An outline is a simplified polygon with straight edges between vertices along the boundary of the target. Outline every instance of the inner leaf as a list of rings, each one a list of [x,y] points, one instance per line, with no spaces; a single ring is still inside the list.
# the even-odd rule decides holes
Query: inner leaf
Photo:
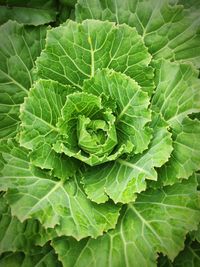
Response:
[[[78,119],[77,129],[78,141],[79,147],[85,152],[90,154],[94,154],[98,156],[109,155],[117,144],[118,143],[116,130],[115,128],[114,121],[115,123],[115,118],[111,112],[112,111],[107,111],[102,114],[103,118],[104,119],[96,119],[94,120],[84,116],[79,116]]]

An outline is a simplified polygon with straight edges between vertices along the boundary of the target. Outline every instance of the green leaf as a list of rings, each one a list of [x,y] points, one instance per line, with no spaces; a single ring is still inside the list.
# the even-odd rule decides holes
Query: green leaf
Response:
[[[190,234],[191,239],[194,240],[198,241],[200,244],[200,225],[199,223],[198,228],[196,231],[192,231]]]
[[[83,92],[79,93],[68,94],[65,104],[62,109],[62,115],[57,124],[59,131],[62,135],[53,147],[57,153],[63,153],[70,157],[76,158],[92,166],[108,161],[114,160],[122,154],[131,151],[132,147],[129,142],[123,143],[116,148],[115,148],[118,142],[115,126],[115,117],[110,109],[104,109],[101,97]]]
[[[0,0],[0,4],[2,4],[10,6],[23,6],[28,7],[35,6],[33,7],[37,8],[41,7],[41,1],[39,0],[28,0],[30,1],[24,0]],[[55,3],[54,0],[45,0],[44,2],[43,0],[42,7],[45,7],[43,8],[47,9],[55,7]]]
[[[56,20],[56,13],[57,15],[56,9],[46,9],[41,6],[37,8],[33,6],[28,7],[20,6],[22,7],[16,6],[9,6],[5,5],[7,6],[0,6],[0,24],[2,24],[8,21],[9,20],[13,20],[26,25],[32,25],[36,26],[46,24],[52,22]]]
[[[58,126],[59,131],[62,135],[66,136],[66,142],[72,149],[78,145],[78,140],[75,140],[79,137],[76,138],[77,134],[77,128],[79,127],[75,127],[79,116],[84,116],[89,117],[96,114],[103,109],[101,102],[101,98],[94,95],[81,92],[80,93],[76,93],[68,95],[66,99],[65,105],[63,107],[62,112],[62,116],[60,116],[59,121],[57,126]]]
[[[0,138],[5,138],[16,135],[19,122],[19,107],[22,102],[23,104],[24,97],[27,96],[28,89],[31,87],[33,79],[32,76],[32,70],[35,65],[35,60],[39,55],[44,46],[44,41],[46,33],[46,27],[34,27],[24,26],[12,21],[10,21],[0,27],[0,37],[1,41],[0,46],[0,117]]]
[[[173,146],[173,151],[171,156],[169,160],[159,171],[159,181],[165,185],[173,184],[173,183],[177,182],[177,179],[187,178],[194,172],[200,169],[200,160],[199,162],[200,154],[200,142],[199,144],[200,136],[200,121],[196,120],[192,120],[186,117],[182,122],[183,123],[178,123],[174,125],[172,130]]]
[[[20,141],[20,145],[29,149],[32,150],[30,157],[33,164],[43,169],[50,169],[54,176],[63,179],[73,175],[76,170],[75,162],[68,157],[56,153],[53,149],[53,145],[58,138],[59,133],[56,125],[61,114],[61,110],[65,103],[67,94],[74,92],[74,88],[60,84],[57,82],[50,80],[38,80],[30,90],[28,96],[25,100],[20,109],[21,113],[20,115],[21,121]]]
[[[105,22],[94,20],[86,20],[81,24],[71,21],[69,21],[58,27],[48,31],[47,37],[47,41],[45,49],[37,60],[38,76],[43,78],[52,79],[64,84],[71,84],[78,87],[82,87],[83,81],[93,76],[98,69],[107,68],[124,73],[136,80],[143,89],[151,94],[154,86],[153,83],[153,69],[148,66],[151,60],[151,56],[144,45],[142,39],[139,35],[136,30],[126,25],[116,25],[110,22]]]
[[[200,4],[199,0],[178,0],[178,3],[185,6],[184,7],[184,8],[188,8],[195,9],[200,8]]]
[[[0,252],[2,253],[8,251],[22,251],[30,253],[35,253],[36,249],[33,245],[44,243],[47,241],[47,237],[44,236],[45,234],[38,221],[34,220],[29,220],[22,223],[14,216],[12,216],[10,209],[5,200],[1,195],[0,197],[0,223],[1,227],[0,240]],[[41,248],[37,246],[37,251],[41,250]]]
[[[98,156],[102,156],[105,154],[110,154],[115,146],[117,145],[117,136],[115,127],[114,122],[115,122],[115,118],[111,111],[107,111],[104,118],[108,120],[106,121],[105,121],[101,119],[91,120],[90,118],[83,116],[80,115],[79,118],[78,122],[77,131],[79,141],[79,145],[85,152],[89,153],[93,153]]]
[[[159,256],[157,260],[157,264],[158,262],[157,267],[173,267],[173,263],[169,260],[167,256],[163,256],[162,254],[160,255]]]
[[[45,248],[42,248],[40,252],[34,255],[25,254],[21,252],[10,253],[6,253],[1,256],[0,261],[0,267],[41,267],[45,266],[52,267],[60,267],[62,266],[60,262],[58,260],[56,255],[54,251],[50,246],[46,246]]]
[[[88,18],[103,20],[107,20],[115,22],[119,24],[125,23],[132,27],[136,27],[138,33],[142,35],[145,43],[151,53],[155,59],[164,58],[178,61],[181,60],[192,62],[198,67],[200,66],[200,41],[199,28],[200,24],[199,9],[189,9],[185,10],[182,5],[176,5],[176,1],[172,0],[153,0],[149,1],[145,0],[124,0],[123,2],[120,0],[79,0],[76,6],[76,20],[79,22]]]
[[[1,150],[3,156],[6,163],[2,171],[2,174],[0,180],[0,189],[5,191],[9,189],[6,194],[5,197],[11,208],[12,215],[17,217],[21,221],[31,218],[37,219],[46,228],[54,228],[53,230],[58,236],[65,235],[74,236],[77,240],[87,236],[97,237],[105,231],[115,226],[119,214],[119,206],[115,205],[110,202],[105,205],[98,205],[88,200],[79,182],[79,177],[73,177],[73,179],[66,181],[58,181],[47,175],[45,172],[31,166],[27,153],[27,150],[17,146],[15,142],[9,140],[8,144],[2,145]]]
[[[149,104],[150,100],[147,93],[143,92],[139,86],[136,82],[125,75],[111,70],[107,70],[98,70],[93,78],[84,81],[83,87],[83,91],[99,96],[103,94],[111,100],[115,102],[117,107],[116,114],[116,123],[115,121],[119,142],[125,143],[129,140],[134,146],[134,153],[140,153],[146,149],[150,141],[151,135],[151,131],[147,125],[151,118],[151,113],[148,109]]]
[[[146,179],[157,180],[157,171],[153,168],[162,166],[168,159],[170,155],[172,150],[172,146],[171,135],[168,131],[166,126],[164,127],[155,127],[153,137],[148,149],[143,154],[135,155],[129,158],[125,159],[120,158],[108,164],[99,166],[94,169],[90,169],[83,174],[83,182],[85,191],[90,199],[95,202],[100,203],[104,202],[108,200],[108,195],[116,203],[118,202],[127,203],[134,201],[137,195],[136,194],[146,189]]]
[[[67,6],[74,7],[77,2],[77,0],[60,0],[60,3],[64,5],[65,6]]]
[[[75,10],[74,6],[67,6],[64,4],[60,3],[57,17],[57,24],[59,25],[66,22],[67,20],[68,19],[75,20],[75,14],[74,16]]]
[[[158,266],[161,267],[189,267],[193,266],[194,267],[198,267],[200,264],[200,244],[197,242],[187,243],[183,251],[180,252],[173,262],[173,263],[170,261],[165,257],[161,258]]]
[[[144,193],[140,194],[134,204],[129,204],[122,214],[117,226],[115,230],[110,231],[97,239],[87,239],[80,242],[76,242],[70,239],[63,237],[53,240],[52,244],[55,249],[59,259],[62,263],[64,267],[101,266],[110,266],[114,267],[129,266],[133,267],[144,266],[153,267],[157,266],[156,261],[156,257],[158,252],[168,255],[172,261],[181,249],[183,249],[185,236],[188,231],[196,228],[200,217],[199,200],[196,189],[197,184],[193,176],[192,178],[180,184],[176,184],[159,190],[149,190]]]
[[[153,64],[156,70],[155,78],[156,84],[156,88],[155,93],[152,99],[151,106],[152,104],[152,109],[159,113],[160,112],[164,118],[173,128],[173,124],[177,122],[181,122],[188,114],[200,112],[200,81],[198,78],[199,72],[192,65],[186,64],[172,63],[165,60],[161,60]]]

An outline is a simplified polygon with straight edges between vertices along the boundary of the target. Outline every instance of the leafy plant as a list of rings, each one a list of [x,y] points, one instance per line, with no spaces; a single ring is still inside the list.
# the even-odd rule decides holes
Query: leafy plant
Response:
[[[54,10],[58,16],[46,21],[43,16],[38,20],[33,17],[27,24],[23,17],[17,16],[22,20],[18,22],[10,20],[0,27],[0,119],[1,123],[0,160],[1,177],[0,182],[0,214],[1,233],[0,238],[0,266],[62,266],[66,267],[99,266],[122,267],[127,266],[198,266],[200,209],[199,181],[200,157],[200,123],[199,119],[200,105],[200,91],[199,68],[200,64],[199,5],[197,1],[139,0],[110,1],[98,0],[79,0],[75,7],[75,15],[73,15],[74,1],[61,1],[60,7],[54,5],[53,1],[47,1],[44,8],[49,16],[49,9]],[[75,17],[60,24],[66,16]]]

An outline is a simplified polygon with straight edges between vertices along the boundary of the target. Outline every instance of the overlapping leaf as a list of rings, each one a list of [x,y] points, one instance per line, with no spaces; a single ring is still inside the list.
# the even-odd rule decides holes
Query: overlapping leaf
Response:
[[[155,93],[152,99],[151,104],[151,108],[157,112],[162,114],[164,118],[170,125],[173,129],[173,124],[179,122],[180,124],[187,115],[200,112],[200,81],[198,78],[199,72],[190,64],[174,63],[164,60],[160,60],[154,64],[156,71],[155,78],[156,88]]]
[[[113,21],[117,23],[125,23],[132,27],[136,27],[137,31],[143,36],[146,45],[155,59],[162,58],[180,61],[181,60],[192,62],[198,67],[200,66],[200,46],[199,23],[200,25],[199,9],[186,9],[181,5],[176,5],[177,1],[175,0],[153,0],[149,1],[137,0],[113,0],[109,1],[103,0],[79,0],[78,4],[76,7],[76,18],[79,22],[88,18]]]
[[[64,86],[52,80],[38,80],[29,93],[20,110],[21,112],[20,116],[21,120],[20,143],[23,146],[31,150],[32,152],[30,157],[33,164],[43,169],[50,169],[55,176],[64,179],[65,179],[74,174],[76,170],[75,162],[69,158],[56,153],[53,149],[53,145],[58,138],[59,132],[56,126],[58,119],[61,115],[61,110],[65,103],[66,96],[75,90],[69,86]]]
[[[77,0],[60,0],[61,3],[66,6],[74,7],[77,2]]]
[[[128,203],[135,200],[136,194],[146,189],[146,179],[157,180],[157,171],[153,168],[162,166],[168,159],[172,151],[172,147],[171,134],[168,132],[167,127],[163,122],[159,125],[156,126],[153,121],[154,131],[151,143],[150,144],[148,150],[144,151],[144,153],[125,159],[120,158],[115,161],[109,164],[100,166],[94,169],[89,169],[88,172],[84,173],[83,177],[84,188],[89,198],[94,201],[98,203],[104,202],[108,200],[108,196],[116,202]]]
[[[27,93],[33,82],[32,74],[31,72],[35,64],[35,60],[39,55],[44,46],[44,41],[46,33],[46,27],[27,27],[12,21],[10,21],[0,27],[0,37],[1,41],[0,46],[0,63],[1,61],[0,70],[0,130],[1,128],[0,137],[2,138],[16,135],[19,123],[19,107],[22,102],[23,104],[24,97],[27,96]]]
[[[135,267],[140,266],[156,267],[156,253],[161,252],[168,255],[172,261],[181,249],[183,249],[185,234],[192,229],[196,229],[200,217],[199,200],[196,190],[196,181],[193,176],[188,181],[158,190],[149,190],[139,196],[134,204],[130,203],[124,211],[118,224],[115,230],[110,231],[103,236],[96,239],[85,239],[78,243],[73,240],[65,238],[59,238],[53,241],[53,246],[58,254],[63,266],[73,267],[92,266],[110,266],[114,267],[129,266]]]
[[[0,266],[53,266],[61,266],[51,247],[47,244],[43,249],[38,247],[50,239],[64,267],[106,266],[119,267],[157,266],[157,252],[168,256],[167,264],[171,265],[173,260],[184,247],[186,233],[194,242],[186,243],[186,248],[174,261],[173,266],[185,266],[199,263],[199,248],[196,241],[199,240],[200,206],[199,192],[197,190],[199,176],[192,174],[200,169],[199,159],[200,155],[200,125],[199,116],[200,112],[199,73],[195,68],[200,66],[199,5],[196,0],[123,0],[79,0],[76,6],[76,23],[70,20],[58,27],[49,30],[45,41],[46,27],[37,27],[26,26],[10,21],[0,28],[1,43],[0,48],[0,108],[1,138],[6,139],[17,135],[16,139],[0,140],[0,190],[4,191],[0,196],[1,205],[0,210],[0,248],[3,253],[0,258]],[[23,8],[17,6],[10,10],[5,7],[0,9],[0,13],[6,11],[0,20],[9,15],[28,24],[38,25],[55,20],[55,12],[51,13],[54,1],[49,0],[41,5],[40,0],[26,2],[26,9],[33,8],[31,16],[21,12]],[[73,0],[62,0],[62,5],[72,6]],[[23,250],[26,254],[5,252]],[[18,4],[18,0],[7,0],[5,2]],[[38,3],[42,7],[35,13]],[[149,190],[147,184],[156,188]],[[57,21],[63,21],[60,14]],[[50,11],[43,15],[46,8]],[[122,205],[121,213],[118,221],[119,212]],[[19,111],[21,123],[19,128]]]
[[[81,88],[84,80],[94,76],[95,72],[99,69],[105,68],[114,69],[115,71],[124,73],[136,80],[143,89],[148,92],[151,93],[153,89],[153,69],[147,65],[149,65],[151,57],[143,43],[143,41],[135,29],[125,25],[116,25],[110,22],[105,22],[94,20],[86,20],[81,24],[71,21],[68,22],[55,29],[50,30],[47,35],[47,41],[45,49],[37,60],[38,76],[42,78],[52,79],[64,84],[71,84]]]
[[[178,181],[177,179],[187,178],[194,172],[200,169],[200,145],[199,141],[200,137],[200,121],[196,120],[192,120],[186,117],[182,122],[183,123],[178,123],[173,126],[173,130],[172,132],[174,141],[173,144],[173,151],[170,160],[160,169],[159,174],[159,179],[161,183],[165,184],[172,184]]]
[[[181,251],[179,255],[178,255],[172,263],[167,257],[163,257],[159,259],[158,263],[158,267],[191,267],[191,266],[195,267],[200,265],[200,244],[197,242],[190,242],[192,241],[188,242],[187,243],[183,251]]]
[[[83,91],[99,96],[104,95],[109,99],[115,103],[117,107],[116,112],[114,108],[116,119],[115,123],[119,141],[126,142],[129,140],[133,144],[134,148],[133,150],[135,154],[143,152],[147,148],[150,141],[151,135],[151,131],[147,125],[151,118],[151,112],[149,108],[150,100],[145,92],[142,92],[141,89],[135,81],[131,79],[127,76],[113,71],[105,70],[101,70],[96,73],[93,78],[85,81],[83,87]]]
[[[56,4],[54,0],[51,0],[43,1],[33,0],[29,1],[23,0],[4,0],[0,2],[0,24],[4,23],[9,19],[17,21],[17,22],[29,25],[33,25],[36,26],[46,24],[55,21],[57,12],[56,11]]]
[[[197,241],[200,243],[200,225],[199,223],[198,228],[196,231],[192,231],[190,234],[190,238],[194,241],[196,240]]]
[[[111,203],[107,203],[107,205],[98,205],[88,200],[80,185],[78,177],[74,177],[68,181],[59,181],[55,180],[43,171],[31,166],[28,156],[28,150],[21,148],[14,142],[9,140],[8,144],[1,145],[1,150],[6,164],[2,170],[2,174],[0,180],[0,190],[8,190],[5,197],[9,204],[10,204],[12,215],[17,217],[21,221],[30,218],[38,219],[45,228],[50,228],[54,227],[54,230],[58,236],[63,235],[71,235],[78,239],[82,238],[86,236],[91,236],[95,237],[102,234],[105,231],[115,226],[118,217],[119,207]]]
[[[97,165],[105,161],[114,159],[123,152],[122,148],[120,152],[118,151],[113,155],[108,156],[117,143],[117,137],[114,122],[116,118],[112,115],[112,111],[106,110],[103,111],[103,107],[101,98],[84,92],[68,95],[64,106],[62,110],[62,115],[58,122],[58,128],[60,132],[64,136],[64,140],[59,141],[53,146],[57,153],[64,153],[70,157],[74,157],[92,166]],[[108,127],[111,129],[106,129]],[[108,158],[113,156],[113,158]]]
[[[31,254],[25,254],[21,252],[10,253],[6,253],[1,256],[0,261],[0,267],[12,267],[10,266],[19,267],[33,267],[31,266],[37,267],[41,267],[45,266],[52,267],[60,267],[63,265],[57,260],[57,256],[51,246],[47,246],[43,248],[42,248],[40,252],[39,253]]]
[[[146,149],[150,141],[152,131],[147,124],[151,118],[151,112],[148,108],[150,100],[147,93],[143,92],[136,82],[123,74],[107,70],[103,70],[96,73],[93,78],[85,81],[83,87],[83,92],[68,95],[65,104],[62,109],[62,115],[57,124],[58,130],[64,137],[53,146],[57,153],[64,153],[70,157],[74,157],[92,166],[109,161],[115,160],[123,154],[136,153],[140,153]]]
[[[0,242],[0,253],[11,251],[15,252],[16,251],[22,251],[30,253],[32,253],[38,250],[42,249],[38,247],[38,249],[33,246],[38,242],[42,241],[42,239],[40,239],[40,235],[44,234],[44,232],[38,222],[38,221],[34,220],[30,220],[23,223],[20,222],[16,217],[11,214],[10,208],[3,197],[1,195],[0,201],[1,205],[0,206],[0,223],[1,227]],[[47,241],[47,239],[43,238],[43,242]]]
[[[183,7],[186,9],[196,9],[198,8],[199,10],[200,6],[200,2],[197,0],[188,0],[190,1],[186,0],[178,0],[178,3],[185,6]]]

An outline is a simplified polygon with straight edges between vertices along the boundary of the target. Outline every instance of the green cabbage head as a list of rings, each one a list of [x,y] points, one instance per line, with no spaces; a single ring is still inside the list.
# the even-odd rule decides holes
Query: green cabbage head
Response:
[[[8,114],[2,121],[2,136],[0,145],[1,157],[1,172],[0,187],[3,195],[1,214],[7,214],[17,232],[17,236],[22,236],[24,223],[29,225],[29,239],[25,233],[26,250],[29,255],[35,245],[42,246],[45,254],[48,249],[43,245],[50,241],[64,267],[83,267],[87,266],[120,267],[156,266],[156,253],[163,253],[173,260],[183,247],[185,237],[188,232],[197,229],[200,219],[199,193],[197,189],[200,165],[200,123],[199,119],[200,105],[200,84],[199,77],[200,57],[199,16],[196,9],[177,4],[178,1],[129,1],[79,0],[75,9],[75,21],[69,20],[56,27],[48,28],[40,25],[40,32],[10,21],[2,26],[0,36],[6,32],[9,37],[7,41],[15,49],[6,50],[0,45],[2,57],[8,57],[7,62],[10,67],[13,61],[18,62],[18,71],[10,73],[2,64],[0,75],[5,84],[2,90],[2,112]],[[36,48],[31,47],[20,52],[22,38],[28,43],[31,37]],[[1,247],[4,253],[8,250],[5,238],[13,237],[5,229]],[[11,250],[24,251],[20,238],[15,241]],[[13,94],[5,77],[9,76],[17,93]],[[19,41],[11,44],[18,34]]]

